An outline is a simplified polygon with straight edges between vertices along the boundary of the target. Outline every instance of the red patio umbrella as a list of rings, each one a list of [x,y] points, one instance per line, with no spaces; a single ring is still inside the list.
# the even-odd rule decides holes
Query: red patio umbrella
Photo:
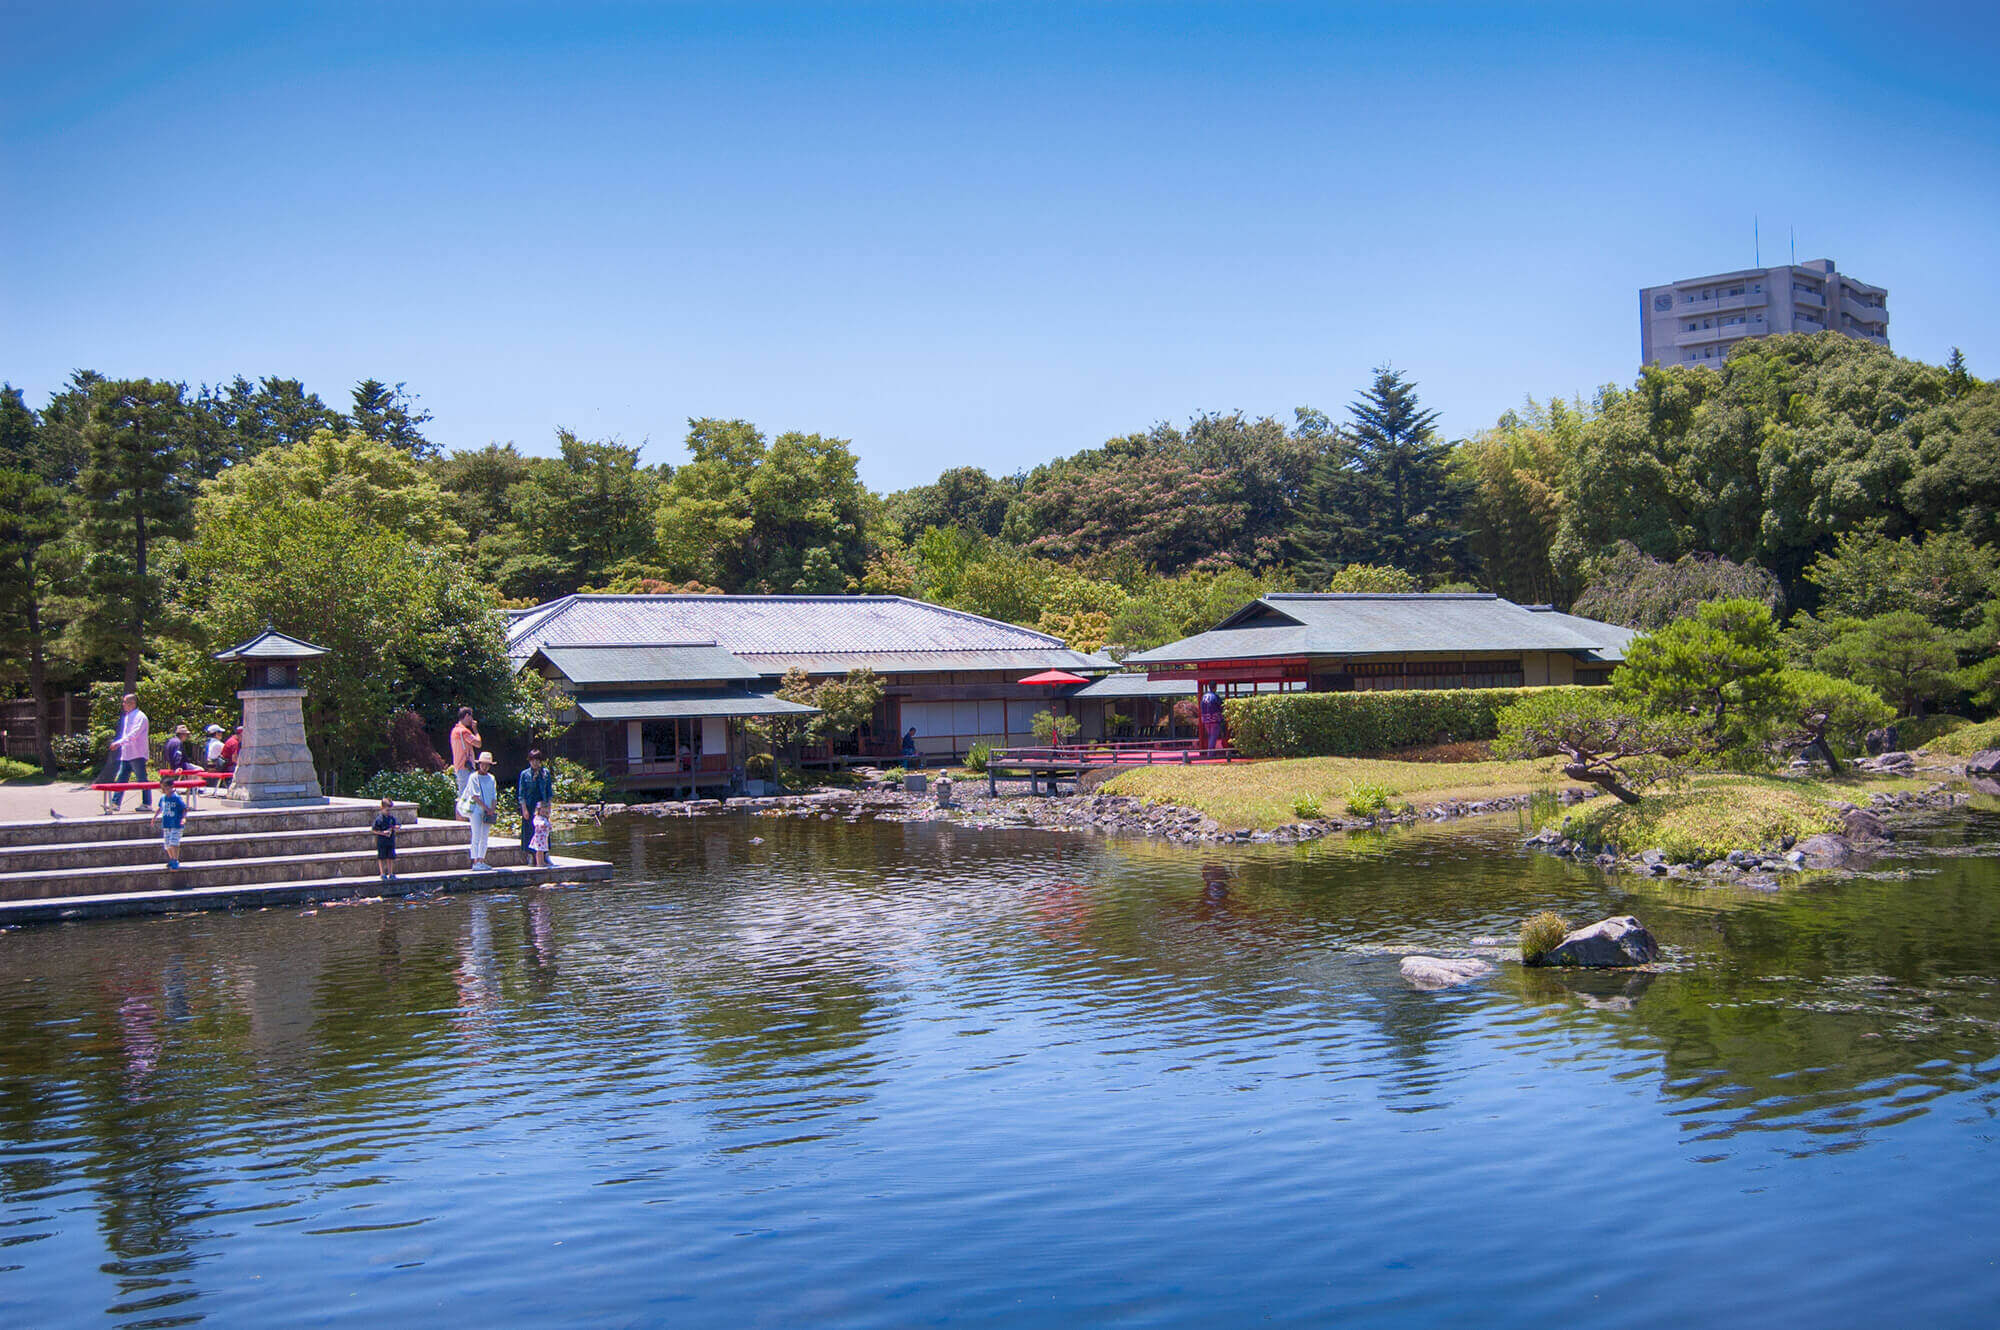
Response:
[[[1082,684],[1089,682],[1087,678],[1063,670],[1047,670],[1022,679],[1017,682],[1026,685],[1059,685]]]

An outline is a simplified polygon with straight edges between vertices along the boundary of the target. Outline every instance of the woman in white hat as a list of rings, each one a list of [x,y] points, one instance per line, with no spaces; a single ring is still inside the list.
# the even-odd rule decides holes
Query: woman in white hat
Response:
[[[475,770],[468,776],[459,806],[470,822],[470,866],[474,869],[485,870],[491,867],[486,861],[490,829],[497,810],[497,787],[491,771],[494,759],[490,753],[482,751],[477,756]]]
[[[204,767],[209,770],[218,770],[222,766],[223,748],[225,731],[219,724],[211,723],[205,727],[206,742],[204,753]]]

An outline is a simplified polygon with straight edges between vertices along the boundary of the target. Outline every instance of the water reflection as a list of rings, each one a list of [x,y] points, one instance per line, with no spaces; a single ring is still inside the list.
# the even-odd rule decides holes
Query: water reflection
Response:
[[[1919,1121],[1940,1105],[1989,1118],[2000,1050],[2000,860],[1968,854],[1910,860],[1911,877],[1761,895],[1617,878],[1512,851],[1512,829],[1459,827],[1297,848],[1188,850],[1147,843],[846,821],[611,819],[594,847],[622,863],[609,887],[26,930],[0,937],[0,1278],[24,1282],[36,1307],[73,1314],[98,1270],[94,1307],[115,1324],[162,1325],[205,1316],[204,1301],[277,1324],[279,1305],[203,1274],[224,1253],[256,1269],[282,1269],[309,1242],[378,1241],[387,1268],[421,1268],[451,1241],[406,1236],[411,1227],[451,1228],[472,1250],[502,1252],[516,1229],[482,1229],[483,1214],[538,1215],[550,1189],[564,1192],[605,1243],[634,1219],[578,1187],[638,1188],[641,1203],[712,1207],[717,1175],[692,1194],[674,1179],[710,1158],[796,1160],[819,1185],[842,1172],[816,1150],[882,1151],[884,1123],[954,1189],[930,1224],[963,1237],[1014,1221],[981,1198],[1005,1193],[1010,1163],[1146,1143],[1098,1186],[1143,1205],[1160,1160],[1177,1160],[1179,1188],[1284,1199],[1316,1176],[1284,1139],[1367,1122],[1386,1158],[1420,1121],[1506,1120],[1518,1103],[1575,1096],[1630,1132],[1663,1123],[1691,1159],[1717,1163],[1756,1139],[1800,1158],[1852,1150]],[[1668,948],[1658,974],[1584,975],[1503,967],[1491,982],[1447,993],[1412,993],[1395,973],[1404,951],[1464,949],[1546,905],[1576,917],[1638,912]],[[1233,1098],[1248,1095],[1275,1133],[1239,1136],[1225,1163],[1182,1132],[1184,1113],[1235,1124]],[[756,1172],[720,1192],[738,1207],[716,1232],[779,1222],[753,1201],[768,1186]],[[1438,1166],[1472,1167],[1495,1143],[1474,1133],[1426,1142]],[[557,1144],[567,1164],[530,1165]]]

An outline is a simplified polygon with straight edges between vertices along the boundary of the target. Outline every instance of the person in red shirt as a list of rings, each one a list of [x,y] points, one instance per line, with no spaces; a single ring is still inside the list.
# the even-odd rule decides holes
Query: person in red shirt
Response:
[[[233,772],[241,749],[244,728],[239,724],[234,730],[221,744],[220,769]]]

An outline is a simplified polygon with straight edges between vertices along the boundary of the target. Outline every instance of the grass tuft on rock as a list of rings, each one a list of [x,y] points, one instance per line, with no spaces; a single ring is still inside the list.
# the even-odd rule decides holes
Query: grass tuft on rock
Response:
[[[1766,777],[1699,777],[1691,788],[1645,795],[1637,806],[1601,798],[1581,807],[1565,821],[1564,832],[1593,849],[1614,846],[1628,854],[1658,847],[1673,862],[1706,862],[1726,856],[1732,850],[1755,850],[1839,829],[1839,818],[1824,800],[1828,792],[1816,783],[1792,782]]]
[[[1519,937],[1520,952],[1524,963],[1537,964],[1559,945],[1571,930],[1570,924],[1561,916],[1551,911],[1543,911],[1525,921],[1521,927]]]

